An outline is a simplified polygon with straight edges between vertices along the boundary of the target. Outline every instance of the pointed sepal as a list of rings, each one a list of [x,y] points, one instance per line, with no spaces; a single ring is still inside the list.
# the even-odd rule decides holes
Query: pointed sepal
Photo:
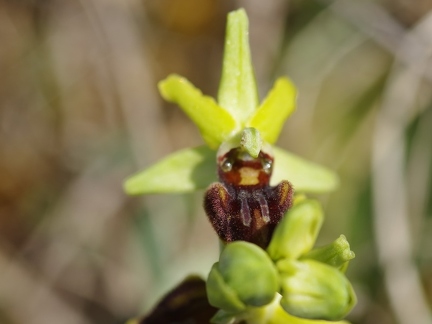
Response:
[[[176,193],[189,192],[206,188],[208,185],[216,180],[216,171],[215,152],[210,149],[206,146],[186,149],[178,151],[169,155],[150,167],[129,177],[124,184],[125,191],[131,195],[158,193]]]
[[[258,96],[255,77],[251,59],[248,36],[248,19],[244,9],[239,9],[228,14],[224,53],[221,80],[218,93],[218,104],[228,110],[235,119],[237,121],[244,125],[249,118],[258,106]]]
[[[322,193],[334,190],[336,189],[339,183],[338,176],[332,171],[324,167],[304,159],[296,155],[274,146],[273,149],[275,164],[271,181],[273,185],[276,184],[283,180],[289,180],[293,185],[297,193],[307,192],[310,193]]]

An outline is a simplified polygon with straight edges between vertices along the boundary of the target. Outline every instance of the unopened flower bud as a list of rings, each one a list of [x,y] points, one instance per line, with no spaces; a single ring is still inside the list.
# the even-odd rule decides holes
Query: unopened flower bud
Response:
[[[214,306],[230,312],[238,312],[243,310],[247,306],[252,306],[257,307],[265,305],[271,302],[279,288],[278,274],[275,266],[264,250],[253,244],[241,241],[237,241],[226,246],[221,255],[219,262],[215,263],[210,272],[207,282],[207,293],[210,304]]]
[[[267,250],[270,256],[273,260],[286,259],[296,259],[310,250],[313,246],[323,221],[323,214],[320,206],[318,202],[313,200],[305,199],[290,209],[277,227]]]
[[[286,311],[292,315],[303,318],[328,320],[332,321],[339,320],[348,314],[356,302],[356,296],[350,283],[343,273],[328,265],[312,260],[297,261],[291,260],[282,260],[277,263],[277,267],[280,273],[281,279],[282,294],[281,305]]]
[[[312,250],[303,256],[301,259],[311,259],[322,262],[339,269],[343,269],[351,259],[353,259],[355,256],[354,252],[350,250],[350,246],[344,235],[340,235],[340,237],[330,244]]]

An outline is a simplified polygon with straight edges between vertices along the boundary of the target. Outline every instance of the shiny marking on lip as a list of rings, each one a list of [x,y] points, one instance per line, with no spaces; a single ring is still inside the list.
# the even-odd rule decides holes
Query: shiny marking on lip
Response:
[[[255,185],[259,184],[259,170],[249,167],[243,167],[239,169],[239,171],[241,180],[239,184],[240,185],[244,185],[246,186],[251,185]]]
[[[290,193],[290,189],[292,190],[289,185],[285,184],[281,186],[280,187],[280,195],[279,199],[280,203],[284,202],[285,201],[289,198]]]
[[[242,221],[244,226],[250,226],[251,220],[251,218],[249,206],[246,197],[242,197],[242,195],[239,195],[239,198],[241,202],[241,209],[240,209]]]
[[[270,221],[270,217],[269,208],[266,200],[262,194],[256,194],[255,197],[256,199],[259,203],[261,211],[261,215],[264,222],[265,223],[271,222]]]

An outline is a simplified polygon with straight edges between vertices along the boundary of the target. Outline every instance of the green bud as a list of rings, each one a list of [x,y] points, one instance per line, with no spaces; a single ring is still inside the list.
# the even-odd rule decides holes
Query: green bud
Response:
[[[268,253],[273,260],[277,260],[286,258],[291,259],[296,259],[310,250],[313,246],[323,221],[323,214],[320,206],[317,201],[307,199],[300,202],[289,210],[283,219],[276,228],[268,248]]]
[[[229,312],[240,312],[246,308],[245,304],[241,301],[237,295],[236,291],[227,284],[221,274],[219,270],[219,262],[216,262],[213,266],[209,274],[206,285],[206,289],[208,298],[211,305],[215,307],[220,308]]]
[[[342,273],[336,269],[328,265],[312,260],[299,261],[287,260],[282,260],[277,263],[277,267],[280,273],[281,278],[282,296],[281,305],[289,314],[302,318],[328,320],[333,321],[342,319],[352,309],[356,302],[356,296],[350,283]]]
[[[219,310],[211,319],[210,322],[214,324],[230,324],[235,323],[236,319],[236,315],[232,313],[223,310]]]
[[[349,261],[355,257],[354,252],[350,250],[350,246],[344,235],[341,235],[340,237],[330,244],[319,248],[313,249],[306,254],[300,259],[311,259],[325,263],[341,270],[345,267]]]
[[[219,262],[214,265],[209,275],[207,282],[207,293],[210,304],[229,312],[238,312],[244,309],[244,305],[257,307],[265,305],[271,302],[279,288],[279,283],[278,274],[275,266],[263,249],[251,243],[240,241],[232,243],[228,244],[222,252]]]

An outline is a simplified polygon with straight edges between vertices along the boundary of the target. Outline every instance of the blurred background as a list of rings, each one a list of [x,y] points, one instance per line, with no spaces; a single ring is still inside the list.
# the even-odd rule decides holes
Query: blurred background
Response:
[[[201,207],[202,193],[127,197],[122,190],[123,179],[175,150],[202,144],[198,131],[179,109],[161,100],[155,84],[170,73],[178,73],[186,77],[207,94],[215,96],[220,75],[226,13],[240,7],[246,8],[250,21],[250,41],[261,99],[279,75],[290,75],[299,89],[298,109],[286,124],[278,145],[297,154],[335,170],[341,177],[341,187],[331,194],[318,196],[325,208],[326,220],[319,239],[320,244],[330,243],[341,234],[346,234],[356,255],[348,271],[360,301],[348,318],[356,324],[431,324],[432,278],[432,92],[432,3],[427,0],[310,0],[243,0],[0,0],[0,324],[61,324],[119,323],[146,312],[168,290],[190,273],[206,275],[218,254],[218,243]]]

